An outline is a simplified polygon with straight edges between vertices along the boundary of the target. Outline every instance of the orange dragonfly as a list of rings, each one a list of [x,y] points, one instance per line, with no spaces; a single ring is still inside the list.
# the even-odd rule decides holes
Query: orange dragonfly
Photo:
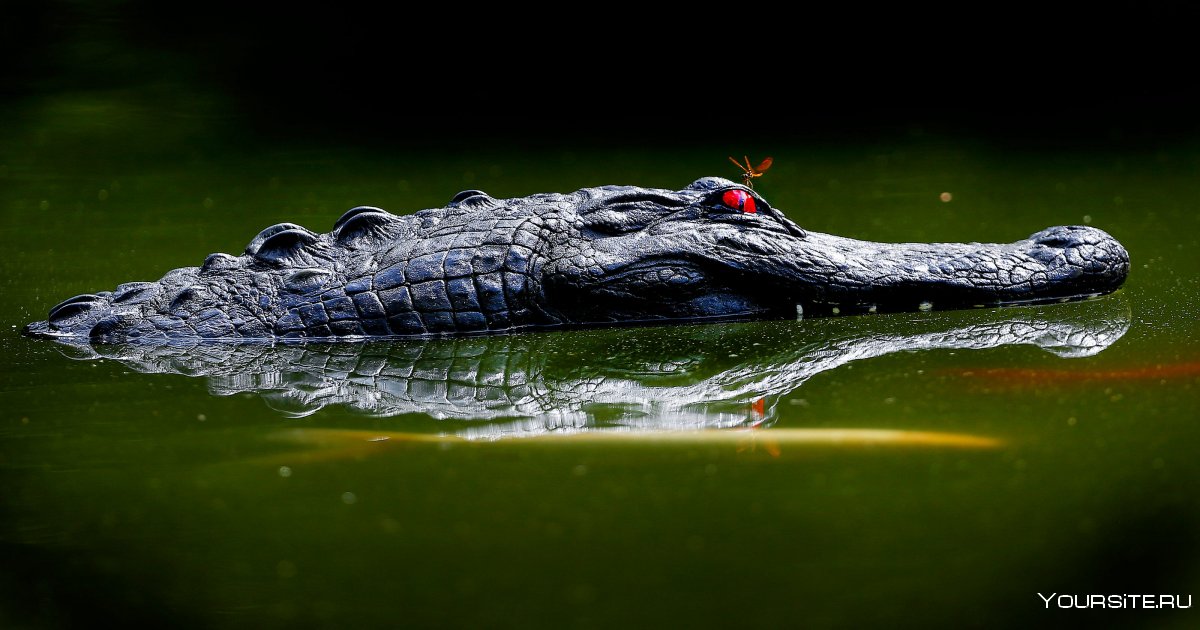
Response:
[[[753,188],[752,180],[757,177],[761,177],[765,171],[769,169],[773,162],[773,157],[767,157],[756,166],[752,166],[747,156],[744,156],[744,165],[732,157],[727,158],[743,171],[742,178],[743,182],[748,188]]]

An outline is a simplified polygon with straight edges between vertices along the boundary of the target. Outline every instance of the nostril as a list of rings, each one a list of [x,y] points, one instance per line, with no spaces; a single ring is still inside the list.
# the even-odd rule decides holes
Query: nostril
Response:
[[[89,311],[96,302],[102,298],[93,294],[83,294],[68,299],[52,308],[49,313],[48,319],[51,323],[60,324],[72,319],[82,313]]]
[[[1063,249],[1071,246],[1074,244],[1069,240],[1060,236],[1054,236],[1038,239],[1036,243],[1043,246]]]
[[[1091,234],[1096,231],[1092,228],[1085,226],[1073,226],[1059,226],[1048,228],[1032,235],[1031,239],[1035,244],[1053,248],[1064,249],[1078,247],[1088,242]]]

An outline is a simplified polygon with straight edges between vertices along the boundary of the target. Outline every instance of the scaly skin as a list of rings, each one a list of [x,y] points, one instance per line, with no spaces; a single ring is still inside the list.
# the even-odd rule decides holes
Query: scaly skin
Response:
[[[347,211],[329,233],[319,235],[292,224],[272,225],[253,239],[242,256],[211,254],[202,266],[172,270],[159,281],[122,284],[114,292],[80,295],[53,308],[46,321],[31,323],[24,331],[33,336],[89,339],[94,342],[162,344],[181,339],[222,339],[412,337],[476,334],[538,328],[782,316],[796,314],[840,314],[1029,303],[1100,295],[1118,289],[1129,271],[1129,255],[1117,241],[1099,229],[1080,226],[1051,227],[1013,244],[884,244],[803,231],[751,190],[722,178],[704,178],[679,191],[612,186],[502,200],[472,190],[456,195],[448,206],[401,217],[366,206]],[[730,206],[730,190],[752,200]]]

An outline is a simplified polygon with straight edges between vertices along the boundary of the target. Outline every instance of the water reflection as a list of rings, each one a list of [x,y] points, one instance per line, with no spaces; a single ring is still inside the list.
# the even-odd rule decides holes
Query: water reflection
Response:
[[[160,347],[62,345],[63,352],[77,359],[111,358],[143,373],[173,373],[205,378],[212,394],[224,396],[250,391],[287,416],[302,417],[334,404],[375,416],[421,415],[442,420],[441,430],[467,438],[497,438],[512,435],[609,429],[652,431],[760,426],[774,423],[778,398],[794,391],[815,375],[857,361],[898,352],[938,349],[979,349],[1020,344],[1034,345],[1065,358],[1091,356],[1122,337],[1130,323],[1128,305],[1120,298],[1054,306],[790,322],[770,322],[578,331],[469,338],[351,344],[197,344]]]

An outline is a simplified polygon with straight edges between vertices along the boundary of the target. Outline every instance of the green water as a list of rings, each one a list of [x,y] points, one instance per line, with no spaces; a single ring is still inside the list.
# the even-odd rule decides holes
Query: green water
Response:
[[[116,104],[83,100],[47,104],[21,129],[8,132],[0,159],[0,349],[0,626],[77,628],[102,622],[177,627],[437,626],[542,627],[856,627],[875,625],[1005,626],[1067,620],[1194,628],[1196,610],[1047,611],[1037,593],[1200,595],[1200,470],[1198,298],[1200,294],[1200,153],[1188,145],[1135,153],[1023,152],[928,136],[854,145],[575,150],[494,147],[479,150],[367,152],[327,147],[221,151],[194,141],[205,121],[130,128]],[[678,188],[705,174],[735,176],[726,154],[776,157],[757,189],[805,229],[883,241],[1013,241],[1051,224],[1089,223],[1115,234],[1130,251],[1134,269],[1121,293],[1094,302],[1009,309],[523,335],[490,340],[311,349],[265,356],[254,370],[224,356],[87,358],[17,332],[66,297],[196,264],[212,251],[238,253],[260,228],[287,220],[323,232],[350,206],[375,205],[400,213],[442,205],[460,189],[479,188],[498,198],[612,183]],[[1103,347],[1069,358],[1038,337],[996,337],[1015,325],[1115,331]],[[397,373],[338,388],[369,364]],[[679,437],[684,429],[725,428],[719,437]]]

